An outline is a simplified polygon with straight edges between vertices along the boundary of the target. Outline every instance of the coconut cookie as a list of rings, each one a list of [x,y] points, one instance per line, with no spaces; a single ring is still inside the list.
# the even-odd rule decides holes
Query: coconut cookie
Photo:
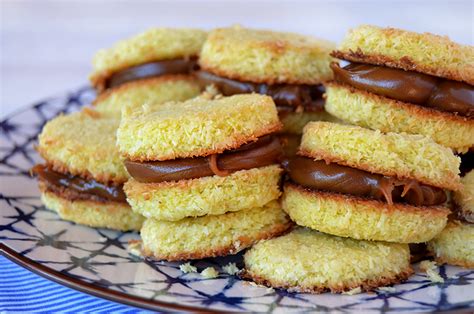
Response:
[[[219,215],[226,212],[261,207],[280,196],[279,183],[282,170],[279,165],[282,154],[279,140],[271,134],[281,129],[281,125],[274,102],[270,97],[256,94],[250,94],[212,99],[200,97],[179,103],[171,102],[159,106],[125,107],[117,134],[117,143],[120,151],[125,160],[125,165],[132,178],[125,184],[124,189],[133,210],[149,218],[174,221],[187,217],[195,217],[207,215]]]
[[[143,217],[133,212],[127,203],[123,189],[123,183],[129,178],[115,145],[115,133],[119,124],[118,119],[102,117],[100,113],[90,109],[85,109],[81,112],[57,117],[46,124],[39,137],[38,151],[45,160],[45,164],[35,166],[32,171],[38,178],[43,202],[47,207],[56,211],[64,219],[91,226],[122,230],[139,230],[143,221]]]
[[[245,269],[242,276],[252,280],[259,284],[300,292],[319,293],[326,291],[337,293],[354,290],[367,291],[380,287],[397,283],[407,279],[413,272],[410,266],[410,252],[407,244],[366,241],[361,241],[333,236],[321,233],[304,228],[299,228],[286,235],[276,238],[260,242],[244,254]]]
[[[305,128],[298,155],[290,160],[287,166],[289,180],[285,185],[282,201],[283,208],[297,224],[330,234],[364,240],[371,240],[406,243],[418,243],[430,240],[445,227],[450,210],[444,205],[447,199],[445,189],[456,190],[460,188],[459,167],[459,159],[448,149],[423,136],[390,133],[386,134],[359,127],[323,122],[311,122]]]
[[[207,216],[196,218],[187,218],[177,221],[162,221],[152,218],[146,220],[141,231],[142,244],[145,255],[170,261],[179,260],[196,259],[234,254],[250,246],[260,240],[274,237],[283,233],[293,225],[281,208],[277,201],[272,201],[263,207],[253,208],[244,211],[232,212],[217,216]]]
[[[334,119],[324,111],[324,102],[322,97],[324,90],[321,83],[333,78],[329,65],[332,59],[329,54],[335,46],[330,42],[296,34],[243,28],[235,25],[235,27],[212,30],[203,46],[199,61],[201,70],[195,74],[203,84],[215,85],[224,96],[247,93],[259,93],[271,96],[274,100],[284,124],[283,132],[301,134],[302,128],[307,121]]]
[[[404,132],[412,134],[420,134],[430,137],[440,144],[451,148],[459,152],[465,152],[474,145],[474,48],[452,42],[448,38],[425,33],[421,34],[390,28],[380,28],[373,26],[361,26],[350,31],[337,50],[331,55],[350,63],[342,66],[335,63],[331,65],[334,73],[334,81],[327,85],[326,111],[346,122],[386,132]]]
[[[474,268],[474,224],[456,220],[449,222],[444,230],[428,243],[428,247],[434,256],[437,262],[460,266],[468,268]]]

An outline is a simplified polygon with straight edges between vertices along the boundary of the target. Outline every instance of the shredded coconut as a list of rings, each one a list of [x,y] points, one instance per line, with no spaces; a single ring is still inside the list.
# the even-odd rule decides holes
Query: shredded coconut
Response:
[[[423,260],[425,261],[420,262],[419,266],[421,271],[425,272],[427,275],[429,280],[435,283],[443,283],[444,279],[439,275],[437,267],[435,262],[433,261]]]
[[[197,272],[197,268],[194,266],[189,263],[191,262],[187,262],[187,263],[182,264],[179,266],[180,270],[184,273],[195,273]]]
[[[209,279],[218,277],[218,272],[212,267],[206,267],[201,273],[201,275],[205,278]]]
[[[239,272],[239,268],[237,267],[235,263],[230,263],[222,267],[224,271],[225,272],[230,275],[234,275],[238,273]]]

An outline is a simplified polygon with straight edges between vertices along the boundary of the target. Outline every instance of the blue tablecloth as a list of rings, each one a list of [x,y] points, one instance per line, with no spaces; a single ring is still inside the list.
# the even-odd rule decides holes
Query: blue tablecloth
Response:
[[[49,312],[74,313],[84,312],[89,313],[143,313],[147,312],[135,308],[91,296],[55,283],[33,273],[19,266],[0,255],[0,313],[24,313],[41,312],[45,313]]]

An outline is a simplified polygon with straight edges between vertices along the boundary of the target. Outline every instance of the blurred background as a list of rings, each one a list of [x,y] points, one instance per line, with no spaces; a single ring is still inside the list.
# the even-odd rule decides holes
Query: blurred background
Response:
[[[455,41],[473,46],[474,38],[474,0],[450,1],[279,1],[89,1],[76,1],[0,0],[1,22],[0,54],[1,62],[0,91],[0,118],[20,107],[87,85],[92,56],[98,49],[111,46],[117,40],[128,37],[154,26],[193,27],[208,29],[236,24],[251,27],[290,31],[311,35],[339,42],[348,29],[360,24],[371,24],[397,27],[420,32],[430,32],[448,36]]]

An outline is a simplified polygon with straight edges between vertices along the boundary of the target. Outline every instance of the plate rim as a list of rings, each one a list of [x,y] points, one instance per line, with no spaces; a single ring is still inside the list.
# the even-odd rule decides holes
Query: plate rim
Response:
[[[3,243],[0,243],[0,254],[21,267],[46,279],[66,287],[92,296],[127,305],[155,311],[174,311],[200,313],[222,313],[219,311],[207,308],[184,305],[154,300],[114,290],[109,289],[86,282],[76,278],[65,275],[60,272],[43,265],[25,256],[20,254],[12,248]]]

